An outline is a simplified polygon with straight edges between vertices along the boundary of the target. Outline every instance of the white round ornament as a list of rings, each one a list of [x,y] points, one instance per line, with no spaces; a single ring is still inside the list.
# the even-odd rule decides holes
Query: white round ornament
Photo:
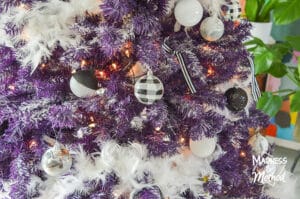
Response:
[[[227,4],[222,7],[224,19],[226,20],[230,20],[235,21],[240,19],[242,14],[242,11],[239,0],[227,0]]]
[[[254,135],[250,138],[248,143],[252,146],[252,150],[257,154],[261,154],[262,155],[266,153],[267,153],[269,146],[269,144],[266,138],[259,133],[258,133]]]
[[[224,32],[224,25],[222,21],[219,18],[215,17],[206,17],[202,22],[200,26],[200,33],[203,38],[208,41],[215,41],[219,39],[223,36]]]
[[[187,27],[191,27],[199,23],[203,16],[203,8],[199,1],[195,0],[180,0],[176,5],[175,7],[174,14],[177,21],[180,24]]]
[[[58,176],[66,173],[70,170],[72,163],[72,159],[70,155],[67,150],[62,147],[61,145],[56,143],[53,147],[49,149],[44,153],[42,157],[41,164],[43,169],[48,175],[53,176]]]
[[[92,71],[78,71],[71,77],[70,82],[70,88],[73,94],[78,97],[82,98],[87,97],[91,97],[96,95],[97,94],[96,92],[98,87],[98,83],[97,79]]]
[[[194,155],[199,156],[197,157],[204,158],[210,156],[215,150],[217,143],[217,138],[215,137],[210,138],[208,137],[204,137],[199,140],[193,141],[195,140],[190,139],[189,143],[190,147],[190,149]]]
[[[160,79],[153,75],[152,72],[148,72],[148,74],[138,79],[134,86],[134,93],[139,102],[140,102],[143,104],[150,105],[159,100],[163,97],[164,92],[164,88],[163,84]]]

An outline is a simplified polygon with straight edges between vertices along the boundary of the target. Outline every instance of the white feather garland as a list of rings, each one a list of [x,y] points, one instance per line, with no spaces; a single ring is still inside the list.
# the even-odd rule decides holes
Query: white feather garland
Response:
[[[148,152],[145,145],[134,143],[128,146],[123,147],[113,141],[109,141],[102,146],[102,152],[92,154],[92,156],[87,155],[81,147],[76,151],[71,152],[74,158],[75,163],[73,168],[69,175],[61,176],[58,178],[49,177],[46,181],[42,182],[37,176],[31,176],[31,186],[27,187],[31,193],[37,186],[42,188],[40,199],[52,198],[53,199],[61,199],[76,191],[81,192],[85,192],[84,182],[90,180],[100,180],[105,181],[105,177],[112,172],[116,173],[121,182],[114,188],[114,194],[119,195],[129,191],[134,192],[146,187],[155,185],[159,187],[165,197],[174,199],[179,198],[181,193],[188,189],[199,195],[205,195],[210,198],[204,191],[202,186],[204,182],[199,180],[200,177],[207,176],[218,180],[218,176],[213,171],[210,165],[211,161],[219,157],[222,152],[219,148],[211,157],[202,159],[194,156],[190,153],[184,153],[168,157],[149,157]],[[139,184],[136,179],[143,176],[145,172],[149,172],[154,180],[148,184]]]
[[[46,58],[51,56],[52,52],[57,46],[58,42],[62,48],[66,48],[78,45],[81,38],[71,27],[75,22],[75,17],[83,17],[86,11],[92,13],[100,12],[99,6],[102,1],[96,0],[71,0],[68,2],[57,0],[50,0],[46,2],[37,2],[29,9],[25,7],[18,7],[10,10],[0,18],[0,30],[4,29],[5,24],[9,22],[14,24],[18,27],[22,29],[22,33],[13,38],[9,39],[8,41],[0,40],[0,43],[4,43],[9,46],[15,45],[19,42],[25,40],[26,44],[17,51],[17,55],[23,66],[31,66],[33,72],[45,57]],[[4,33],[0,35],[5,35],[4,39],[8,39],[7,35]]]
[[[270,196],[279,199],[299,199],[299,196],[296,191],[297,189],[297,183],[299,179],[300,178],[291,173],[286,170],[285,173],[285,181],[276,183],[275,186],[268,186],[270,187],[266,188],[265,193]]]

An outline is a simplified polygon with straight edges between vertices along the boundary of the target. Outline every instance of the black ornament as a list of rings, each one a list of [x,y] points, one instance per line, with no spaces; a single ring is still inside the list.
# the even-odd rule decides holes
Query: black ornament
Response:
[[[82,71],[77,71],[73,76],[74,80],[75,79],[81,84],[88,88],[95,90],[98,88],[98,82],[96,76],[95,76],[93,71],[89,70],[80,70]]]
[[[226,91],[225,95],[227,98],[227,108],[232,111],[236,111],[235,112],[243,110],[246,106],[248,102],[248,98],[247,94],[243,89],[239,88],[230,88],[230,89]]]
[[[78,97],[82,98],[95,96],[96,95],[96,91],[98,88],[98,81],[93,71],[89,70],[84,70],[86,71],[78,71],[74,74],[73,75],[70,80],[70,88],[73,94]]]
[[[2,136],[5,132],[5,131],[8,127],[8,121],[7,120],[3,122],[0,126],[0,136]]]

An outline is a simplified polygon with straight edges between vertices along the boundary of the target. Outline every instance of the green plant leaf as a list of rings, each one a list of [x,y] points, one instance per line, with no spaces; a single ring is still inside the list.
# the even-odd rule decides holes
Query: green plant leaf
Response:
[[[275,55],[276,53],[276,58],[281,61],[283,57],[289,53],[293,52],[292,51],[292,47],[289,43],[285,42],[283,43],[277,43],[271,46],[271,50],[272,50]]]
[[[255,74],[261,74],[269,70],[269,69],[273,63],[274,57],[273,53],[267,48],[265,47],[258,46],[254,51],[253,53],[255,58],[254,60],[255,68]]]
[[[286,75],[287,73],[286,65],[282,64],[284,63],[278,62],[274,62],[276,63],[273,63],[269,70],[267,72],[270,74],[275,77],[280,78]]]
[[[256,18],[258,11],[258,0],[247,0],[246,3],[245,11],[246,13],[247,19],[250,21],[255,21],[256,19]]]
[[[251,45],[262,46],[266,46],[263,41],[256,37],[253,37],[252,39],[246,42],[244,42],[244,45],[247,46]]]
[[[258,13],[257,20],[259,22],[269,22],[270,20],[271,12],[277,5],[278,7],[279,1],[277,0],[265,0],[264,3],[261,8],[260,12]]]
[[[291,98],[291,102],[290,109],[291,107],[291,112],[296,112],[300,111],[300,91],[297,91]]]
[[[300,80],[300,57],[297,58],[298,64],[297,63],[298,72],[298,80]]]
[[[300,5],[299,0],[289,0],[279,4],[274,10],[273,14],[275,23],[279,25],[288,24],[300,18]]]
[[[257,104],[257,108],[261,110],[267,114],[272,117],[276,115],[276,114],[280,109],[283,101],[281,97],[277,95],[273,95],[272,93],[268,92],[264,92],[262,96],[260,98]]]
[[[296,36],[287,36],[286,39],[287,41],[295,50],[300,51],[300,35]]]

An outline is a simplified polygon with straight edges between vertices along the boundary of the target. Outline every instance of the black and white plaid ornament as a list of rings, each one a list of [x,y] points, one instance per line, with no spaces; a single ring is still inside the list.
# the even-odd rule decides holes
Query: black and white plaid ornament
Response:
[[[136,81],[134,88],[134,93],[139,102],[144,103],[142,104],[150,105],[159,100],[163,97],[164,89],[163,83],[162,83],[160,79],[153,75],[151,71],[146,74],[148,75],[143,76]]]
[[[239,0],[226,0],[226,2],[227,4],[222,6],[222,10],[224,15],[224,19],[226,20],[230,20],[235,21],[240,19],[242,13],[240,4]]]

